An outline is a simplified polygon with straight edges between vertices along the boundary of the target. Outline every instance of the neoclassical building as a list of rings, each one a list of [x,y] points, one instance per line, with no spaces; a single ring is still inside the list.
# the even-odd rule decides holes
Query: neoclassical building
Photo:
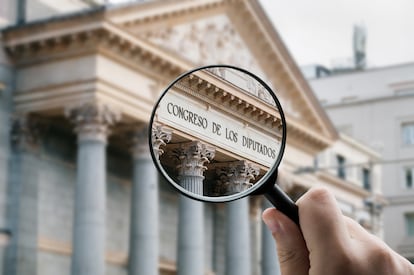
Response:
[[[159,175],[150,157],[147,136],[151,111],[159,95],[172,80],[182,73],[200,65],[213,64],[229,64],[248,69],[259,76],[276,91],[287,118],[287,146],[279,171],[279,184],[295,199],[313,185],[322,185],[332,190],[340,202],[345,214],[358,219],[358,212],[367,212],[362,200],[377,194],[378,190],[366,191],[360,182],[350,182],[325,173],[299,173],[300,168],[313,166],[316,155],[332,146],[338,139],[338,134],[318,102],[258,1],[254,0],[179,0],[175,1],[150,1],[110,7],[99,6],[68,14],[43,18],[16,25],[12,23],[1,31],[0,113],[0,236],[2,272],[9,275],[46,274],[277,274],[278,267],[273,239],[262,225],[260,217],[265,200],[259,195],[226,204],[205,204],[181,197]],[[190,136],[180,135],[161,125],[151,130],[160,150],[165,150],[175,133],[174,144],[194,142]],[[349,144],[368,158],[376,158],[375,154]],[[277,113],[264,118],[263,123],[277,123]],[[186,149],[196,148],[194,155],[207,148],[203,145],[197,144]],[[243,162],[236,169],[252,168],[251,164]],[[230,157],[236,161],[236,153]]]

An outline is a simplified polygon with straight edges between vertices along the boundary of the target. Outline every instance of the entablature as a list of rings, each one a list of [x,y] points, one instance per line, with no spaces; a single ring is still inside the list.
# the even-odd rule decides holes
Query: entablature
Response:
[[[33,67],[52,62],[56,63],[76,57],[85,56],[104,57],[132,71],[138,72],[154,82],[157,90],[156,94],[174,78],[183,72],[193,68],[194,64],[143,39],[129,32],[125,25],[131,24],[126,20],[123,24],[117,25],[109,20],[107,11],[102,10],[88,16],[72,17],[59,21],[58,19],[17,27],[10,28],[3,31],[4,44],[18,71],[24,68]],[[62,111],[66,105],[76,102],[89,101],[100,101],[116,105],[123,113],[122,119],[147,121],[156,96],[151,99],[140,99],[136,86],[129,89],[120,86],[114,78],[93,75],[81,81],[64,82],[46,86],[30,87],[26,90],[19,90],[14,92],[14,100],[17,112],[34,113],[39,112],[56,114]],[[330,144],[331,140],[327,135],[323,134],[318,130],[313,131],[308,129],[294,118],[287,115],[288,139],[304,146],[311,145],[313,151],[317,152]],[[286,82],[286,75],[290,79],[295,76],[285,71],[286,64],[280,61],[280,54],[273,49],[270,55],[268,45],[265,52],[262,47],[264,42],[259,47],[255,46],[253,50],[264,51],[267,60],[272,60],[272,66],[268,63],[259,62],[266,71],[266,74],[275,76],[271,80],[274,85],[279,79],[284,86],[281,91],[283,97],[296,97],[298,91],[290,93],[291,88],[298,86]],[[251,105],[246,99],[229,96],[219,90],[209,88],[205,90],[210,95],[217,94],[224,104],[239,106],[240,110],[254,113],[266,120],[273,119],[273,123],[278,123],[278,119],[270,117],[264,108],[259,108]],[[242,14],[248,11],[245,1],[205,1],[206,7],[215,12],[230,3],[244,3]],[[257,24],[250,22],[247,27],[251,30],[242,36],[246,37],[250,36],[254,41],[257,37]],[[314,120],[309,120],[305,124],[312,125],[320,130],[319,123]],[[265,30],[260,29],[263,36],[268,38]],[[61,70],[66,70],[63,65]],[[256,33],[251,37],[252,32]]]
[[[264,132],[275,131],[279,133],[282,128],[282,123],[280,113],[275,111],[276,104],[273,99],[265,99],[253,94],[246,90],[236,86],[220,77],[205,70],[201,70],[187,76],[174,86],[197,98],[201,99],[206,103],[219,109],[231,116],[252,125],[260,126]]]

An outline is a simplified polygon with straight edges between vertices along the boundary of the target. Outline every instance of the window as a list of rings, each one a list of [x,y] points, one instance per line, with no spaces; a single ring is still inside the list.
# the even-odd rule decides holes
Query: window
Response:
[[[339,155],[337,155],[337,166],[338,164],[337,171],[337,176],[342,179],[346,179],[345,164],[345,158],[343,156]]]
[[[364,167],[362,171],[363,181],[363,188],[366,190],[370,191],[371,189],[371,178],[370,180],[371,175],[371,171],[369,169],[365,168]]]
[[[412,123],[408,123],[402,124],[402,137],[403,145],[414,145],[414,122],[410,122]]]
[[[406,213],[405,215],[406,231],[408,236],[414,236],[414,212],[410,212],[412,213]]]
[[[413,189],[414,187],[413,181],[414,167],[406,167],[403,172],[404,182],[404,187],[408,189]]]

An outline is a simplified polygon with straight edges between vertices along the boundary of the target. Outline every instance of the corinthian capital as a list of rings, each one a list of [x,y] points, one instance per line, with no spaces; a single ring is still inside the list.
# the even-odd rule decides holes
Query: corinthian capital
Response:
[[[179,177],[184,177],[191,176],[204,178],[203,174],[207,167],[203,165],[210,162],[214,158],[215,154],[215,148],[211,146],[205,144],[199,141],[192,141],[192,142],[181,144],[180,147],[174,150],[174,155],[178,158],[179,162],[177,166],[178,173]]]
[[[241,192],[251,187],[252,185],[251,181],[255,179],[255,177],[259,175],[260,168],[255,165],[244,160],[228,163],[228,166],[220,167],[216,171],[219,177],[218,184],[216,192],[222,195],[225,194],[227,195],[236,193]]]
[[[89,102],[78,105],[70,107],[65,110],[66,115],[75,125],[75,130],[78,134],[78,141],[91,140],[98,140],[104,142],[106,142],[109,131],[108,127],[114,124],[120,120],[120,113],[119,111],[109,107],[108,105],[95,102]]]
[[[152,144],[154,152],[157,158],[159,158],[164,152],[164,150],[160,148],[162,147],[160,146],[164,146],[169,142],[170,142],[172,135],[172,130],[158,124],[153,124],[152,127]]]

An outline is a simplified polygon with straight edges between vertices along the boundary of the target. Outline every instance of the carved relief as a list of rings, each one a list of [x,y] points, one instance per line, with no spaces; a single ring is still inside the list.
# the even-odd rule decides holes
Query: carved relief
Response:
[[[263,72],[248,48],[236,31],[227,17],[223,15],[208,18],[181,25],[161,29],[151,30],[142,36],[155,44],[184,58],[198,65],[219,64],[228,64],[247,69],[260,77],[268,84],[272,83]],[[261,85],[256,81],[251,80],[250,83],[246,83],[247,91],[274,105],[273,100]],[[293,107],[292,99],[284,97],[274,89],[284,108],[285,112],[297,118],[301,116],[297,108]],[[224,78],[224,73],[217,71],[216,74]]]
[[[159,30],[153,30],[143,35],[153,43],[171,51],[199,65],[208,64],[230,64],[246,68],[259,72],[259,67],[240,37],[232,26],[229,20],[223,15],[210,18],[198,20],[190,24],[181,25]]]
[[[180,147],[174,150],[173,155],[178,159],[179,163],[176,168],[177,168],[179,177],[190,176],[204,178],[203,174],[207,168],[204,164],[208,163],[214,158],[215,154],[215,148],[211,146],[205,144],[199,141],[195,141],[187,143],[181,144]]]
[[[172,130],[160,125],[154,123],[152,126],[152,143],[154,152],[157,158],[159,158],[164,152],[164,150],[160,147],[165,145],[170,142],[172,135]]]

